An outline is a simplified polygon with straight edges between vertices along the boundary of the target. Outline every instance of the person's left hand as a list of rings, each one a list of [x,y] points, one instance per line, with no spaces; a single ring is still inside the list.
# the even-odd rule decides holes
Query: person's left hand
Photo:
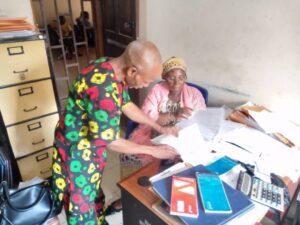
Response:
[[[176,136],[174,137],[178,137],[179,129],[177,126],[165,126],[167,127],[160,126],[160,127],[157,131],[162,134],[171,135]]]

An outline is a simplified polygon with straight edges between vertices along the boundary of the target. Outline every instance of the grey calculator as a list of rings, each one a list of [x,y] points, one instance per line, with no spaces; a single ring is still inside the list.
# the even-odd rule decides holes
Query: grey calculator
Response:
[[[258,177],[253,177],[248,174],[245,172],[240,172],[240,173],[237,185],[237,189],[241,191],[246,195],[250,197],[250,199],[257,202],[265,205],[282,212],[284,211],[284,188],[282,188],[257,178]]]

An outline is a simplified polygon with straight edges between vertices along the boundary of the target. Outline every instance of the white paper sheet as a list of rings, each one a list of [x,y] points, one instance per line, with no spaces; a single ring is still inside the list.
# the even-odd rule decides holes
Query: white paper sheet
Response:
[[[211,156],[208,144],[204,140],[197,124],[192,124],[192,125],[182,128],[179,132],[179,136],[175,137],[170,135],[162,135],[156,138],[152,139],[152,142],[158,144],[166,144],[171,146],[177,150],[181,157],[183,161],[189,163],[194,166],[201,164],[206,164],[211,161]]]
[[[269,207],[263,205],[255,202],[253,202],[255,206],[245,213],[238,216],[226,223],[228,225],[253,225],[257,222],[260,222],[269,210]]]
[[[237,129],[227,133],[228,134],[224,135],[222,140],[228,142],[233,143],[245,149],[254,154],[259,155],[263,154],[270,153],[274,154],[281,151],[289,151],[290,149],[282,143],[272,138],[266,134],[259,131],[258,130],[246,127],[242,127],[244,128]]]
[[[259,125],[266,133],[280,133],[283,135],[295,144],[295,145],[300,146],[300,127],[285,119],[280,115],[276,113],[269,112],[265,110],[261,111],[262,112],[257,112],[249,110],[250,114]]]
[[[230,132],[222,137],[222,141],[233,143],[243,148],[250,153],[251,157],[255,162],[256,168],[259,172],[263,174],[268,175],[272,172],[280,176],[286,176],[290,177],[293,181],[297,180],[300,174],[300,153],[298,150],[289,148],[282,143],[276,140],[261,132],[251,128],[244,127]]]
[[[165,178],[171,176],[175,174],[183,171],[189,168],[185,163],[181,162],[179,163],[178,163],[165,170],[160,173],[153,176],[149,179],[151,183],[152,183]]]
[[[200,110],[194,113],[195,114],[188,119],[189,120],[184,120],[177,124],[181,128],[183,128],[189,126],[196,123],[198,125],[204,140],[209,141],[213,140],[214,137],[218,134],[223,120],[224,120],[225,116],[225,109],[221,107],[222,108],[208,108],[204,110]]]

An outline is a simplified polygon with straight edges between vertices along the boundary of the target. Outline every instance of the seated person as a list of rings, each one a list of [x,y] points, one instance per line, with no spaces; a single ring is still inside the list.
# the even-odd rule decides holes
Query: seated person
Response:
[[[85,40],[84,33],[84,28],[86,29],[86,33],[89,47],[93,47],[95,43],[95,38],[94,29],[89,19],[89,13],[86,11],[82,11],[80,15],[76,20],[77,25],[75,26],[77,27],[76,36],[77,41],[80,40],[80,41],[84,41]]]
[[[143,104],[142,109],[143,112],[163,126],[172,126],[182,119],[188,117],[194,111],[206,108],[205,101],[200,91],[197,89],[186,84],[187,77],[186,72],[187,68],[183,59],[172,57],[163,64],[163,73],[162,75],[163,81],[155,85],[148,94]],[[149,127],[145,125],[139,125],[133,132],[130,138],[133,142],[147,144],[151,145],[151,139],[158,135],[158,134]],[[152,158],[144,155],[132,156],[125,155],[120,159],[125,158],[132,161],[138,160],[143,165],[147,164],[152,161]]]
[[[74,45],[72,37],[72,28],[70,24],[62,14],[60,17],[59,15],[59,21],[61,26],[61,30],[65,47],[66,49],[66,53],[67,59],[72,59],[73,55],[74,47]]]

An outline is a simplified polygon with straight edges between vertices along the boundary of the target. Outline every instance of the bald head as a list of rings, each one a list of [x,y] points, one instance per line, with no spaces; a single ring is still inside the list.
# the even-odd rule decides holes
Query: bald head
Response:
[[[136,41],[131,42],[127,47],[125,51],[125,56],[127,65],[134,65],[139,69],[144,71],[145,70],[150,70],[154,67],[158,65],[158,64],[161,65],[162,61],[160,53],[158,49],[152,42],[136,40]]]
[[[162,69],[162,65],[161,56],[159,51],[155,45],[151,42],[147,41],[142,41],[138,40],[130,43],[127,47],[123,55],[125,60],[127,69],[126,76],[126,80],[130,87],[139,88],[146,87],[152,82],[161,77]]]

